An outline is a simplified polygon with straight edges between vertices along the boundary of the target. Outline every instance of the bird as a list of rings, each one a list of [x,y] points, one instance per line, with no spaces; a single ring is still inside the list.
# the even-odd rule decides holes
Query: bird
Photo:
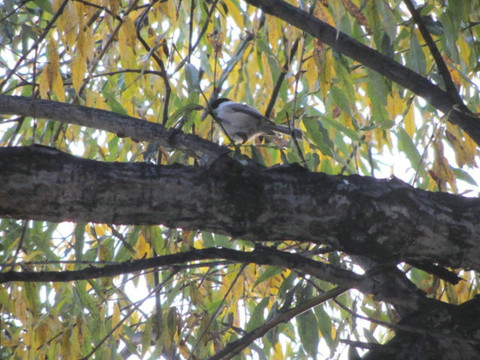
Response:
[[[246,104],[234,102],[228,98],[222,97],[212,101],[210,105],[215,115],[223,130],[235,143],[239,142],[244,143],[260,135],[273,135],[277,132],[301,138],[302,136],[302,130],[295,128],[291,129],[287,126],[277,125],[254,108]]]

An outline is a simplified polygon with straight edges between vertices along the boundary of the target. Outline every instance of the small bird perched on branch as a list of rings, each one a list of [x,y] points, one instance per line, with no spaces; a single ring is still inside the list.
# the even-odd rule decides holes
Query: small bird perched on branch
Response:
[[[296,128],[290,129],[289,127],[276,124],[252,107],[248,105],[234,102],[227,98],[220,98],[212,101],[211,106],[224,131],[235,142],[239,142],[243,143],[259,135],[274,135],[275,131],[300,138],[302,137],[302,131]]]

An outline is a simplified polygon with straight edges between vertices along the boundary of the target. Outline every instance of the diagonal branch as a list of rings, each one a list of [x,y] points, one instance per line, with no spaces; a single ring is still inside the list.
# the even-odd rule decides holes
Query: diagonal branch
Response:
[[[295,317],[310,309],[315,307],[329,300],[334,299],[350,289],[349,287],[341,285],[325,293],[308,300],[298,305],[293,308],[279,314],[258,327],[249,332],[242,337],[230,343],[207,360],[214,360],[229,359],[240,352],[256,340],[264,336],[269,331],[281,324],[289,322]]]
[[[368,67],[425,99],[433,106],[448,116],[449,121],[460,126],[476,143],[480,145],[480,121],[463,103],[459,104],[457,98],[453,98],[445,91],[427,79],[390,58],[367,46],[355,40],[344,33],[302,10],[289,4],[282,0],[245,0],[250,4],[261,9],[266,13],[277,17],[281,19],[327,44],[337,51]]]
[[[116,134],[120,137],[127,137],[139,141],[157,141],[159,145],[184,151],[198,158],[204,157],[213,158],[229,153],[229,149],[218,145],[193,135],[187,134],[175,129],[166,130],[162,125],[136,118],[103,110],[51,101],[34,99],[18,96],[0,95],[0,114],[12,114],[24,116],[41,118],[108,131]]]
[[[449,71],[441,55],[422,18],[417,10],[413,4],[410,0],[403,0],[410,12],[422,35],[434,59],[437,66],[439,72],[444,80],[447,92],[452,99],[456,99],[456,101],[459,105],[463,103],[453,82]]]

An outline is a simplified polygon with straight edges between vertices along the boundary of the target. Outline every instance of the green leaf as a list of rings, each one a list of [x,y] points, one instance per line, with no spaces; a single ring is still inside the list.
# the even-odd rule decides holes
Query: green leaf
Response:
[[[330,87],[330,92],[334,101],[341,110],[347,114],[352,118],[353,118],[351,110],[351,104],[349,100],[345,95],[343,91],[338,88],[334,86]]]
[[[37,316],[40,309],[40,302],[37,284],[30,282],[26,282],[23,284],[24,288],[24,296],[27,301],[29,310],[30,311],[32,312],[33,316]]]
[[[427,29],[431,34],[436,36],[440,36],[444,34],[444,30],[443,25],[440,21],[435,21],[430,15],[428,16],[423,16],[423,20],[425,24]]]
[[[193,64],[187,63],[185,66],[185,76],[189,91],[190,92],[199,92],[200,87],[199,86],[200,79],[199,77],[199,73],[197,69]]]
[[[141,354],[143,357],[150,347],[150,346],[152,339],[152,332],[154,324],[155,318],[156,317],[152,316],[146,322],[144,326],[141,338],[142,351]]]
[[[34,0],[33,2],[43,10],[51,14],[53,14],[53,12],[51,4],[49,0]]]
[[[412,140],[406,132],[402,127],[397,127],[397,135],[399,143],[399,149],[405,153],[407,157],[410,161],[412,168],[415,169],[419,168],[419,165],[421,161],[421,156]]]
[[[74,292],[79,303],[79,307],[84,309],[90,311],[93,316],[97,319],[99,319],[99,312],[96,306],[87,292],[86,287],[87,281],[82,280],[75,283]],[[90,282],[91,285],[94,282]]]
[[[256,306],[252,313],[251,317],[247,325],[246,330],[248,332],[258,327],[264,323],[264,311],[266,308],[269,302],[269,298],[267,297],[263,299],[256,305]]]
[[[458,169],[452,168],[453,172],[454,172],[457,179],[464,181],[471,185],[476,186],[478,186],[478,184],[471,175],[467,172],[461,169]]]
[[[272,267],[269,267],[257,278],[253,286],[254,289],[258,284],[259,284],[264,281],[265,281],[270,278],[282,273],[284,270],[281,268],[279,268],[271,266]]]
[[[357,132],[343,125],[337,121],[330,117],[325,115],[319,115],[322,117],[322,121],[325,121],[335,129],[339,131],[351,139],[355,141],[360,141],[360,137]]]
[[[302,119],[302,121],[305,126],[307,130],[307,134],[313,141],[318,147],[322,153],[328,156],[332,156],[332,150],[334,146],[332,142],[329,138],[327,130],[323,127],[320,121],[318,121],[318,118],[304,116]]]
[[[216,246],[218,246],[228,248],[232,246],[232,244],[229,237],[224,235],[219,234],[215,234],[214,237]]]
[[[302,345],[308,354],[314,358],[315,358],[318,350],[319,338],[318,324],[317,319],[315,315],[312,310],[308,310],[308,311],[301,314],[296,319],[298,326],[298,330]]]
[[[326,312],[323,307],[324,306],[317,306],[314,310],[318,318],[318,322],[320,331],[324,339],[332,352],[334,351],[336,345],[335,344],[332,338],[332,331],[331,333],[332,326],[332,322],[330,317]]]
[[[419,74],[425,74],[426,70],[426,63],[425,56],[416,36],[413,32],[410,41],[410,47],[407,56],[407,66]]]
[[[108,104],[110,108],[113,112],[125,115],[128,115],[126,110],[125,109],[116,99],[116,95],[113,94],[109,92],[103,92],[103,94],[105,98],[106,103]]]
[[[202,232],[202,237],[204,245],[204,247],[214,247],[215,245],[214,237],[213,237],[212,233],[203,231],[205,232]]]
[[[82,261],[83,255],[83,249],[84,245],[85,235],[86,224],[84,223],[78,223],[75,228],[74,234],[75,238],[74,248],[76,261]]]
[[[444,50],[447,56],[451,59],[458,64],[459,60],[458,50],[456,42],[459,32],[458,22],[456,21],[454,16],[447,12],[441,15],[440,20],[443,25],[445,30],[441,38]]]
[[[382,23],[384,27],[385,31],[385,35],[386,34],[391,38],[395,38],[397,29],[397,22],[395,19],[395,17],[387,3],[383,1],[380,1],[376,3],[379,5],[378,8],[383,20]]]

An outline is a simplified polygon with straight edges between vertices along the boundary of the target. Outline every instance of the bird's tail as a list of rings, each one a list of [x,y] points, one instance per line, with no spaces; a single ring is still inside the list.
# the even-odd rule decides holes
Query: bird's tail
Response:
[[[301,130],[297,128],[290,129],[289,127],[283,125],[271,124],[266,124],[266,129],[264,130],[270,131],[274,131],[278,132],[292,136],[292,134],[297,138],[301,139],[303,135]]]

